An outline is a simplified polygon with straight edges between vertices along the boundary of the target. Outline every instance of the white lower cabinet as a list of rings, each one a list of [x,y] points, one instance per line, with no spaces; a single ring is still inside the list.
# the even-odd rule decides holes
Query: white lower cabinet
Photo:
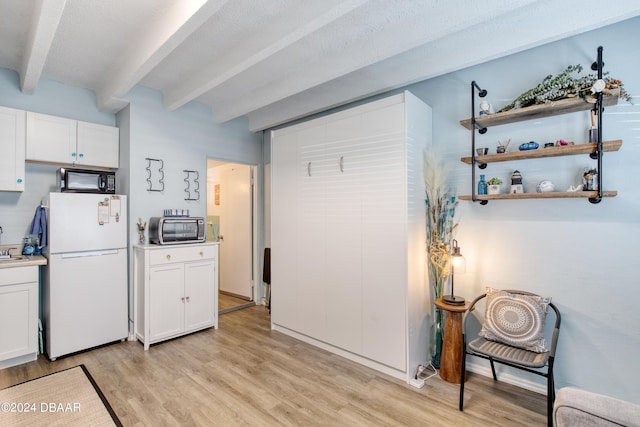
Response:
[[[38,352],[38,267],[34,266],[5,268],[0,269],[0,368],[4,368],[35,360]]]
[[[155,245],[135,246],[134,272],[135,290],[134,313],[136,337],[144,343],[144,347],[147,351],[151,344],[213,326],[217,329],[218,323],[217,295],[218,287],[218,243],[206,243],[171,246],[159,246]]]
[[[431,144],[431,109],[411,93],[400,94],[272,132],[271,219],[272,277],[272,328],[408,381],[418,365],[428,361],[428,338],[429,289],[425,279],[425,225],[423,153]]]

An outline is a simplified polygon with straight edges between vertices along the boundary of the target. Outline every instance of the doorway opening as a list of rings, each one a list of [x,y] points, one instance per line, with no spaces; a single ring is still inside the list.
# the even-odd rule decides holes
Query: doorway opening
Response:
[[[256,166],[209,159],[207,163],[207,241],[219,242],[218,299],[218,313],[221,314],[253,306],[259,297],[256,282],[257,260],[256,247],[256,208],[257,204],[255,186]]]

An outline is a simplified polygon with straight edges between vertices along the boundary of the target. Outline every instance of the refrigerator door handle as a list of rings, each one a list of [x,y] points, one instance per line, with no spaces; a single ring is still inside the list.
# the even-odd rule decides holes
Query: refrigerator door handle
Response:
[[[119,250],[117,248],[112,250],[90,251],[77,252],[73,252],[65,253],[61,254],[61,258],[65,259],[68,258],[91,257],[96,256],[111,255],[118,254]]]

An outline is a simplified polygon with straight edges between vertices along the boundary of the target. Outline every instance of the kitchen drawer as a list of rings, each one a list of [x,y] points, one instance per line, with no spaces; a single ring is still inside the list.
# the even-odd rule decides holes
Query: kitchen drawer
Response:
[[[205,259],[214,259],[216,255],[217,246],[213,245],[201,246],[203,245],[196,245],[192,246],[169,247],[150,251],[150,265],[158,265],[179,262],[199,261]]]
[[[0,269],[0,286],[7,285],[11,285],[25,283],[38,282],[39,278],[37,266],[26,266],[24,267],[20,267],[4,268]]]

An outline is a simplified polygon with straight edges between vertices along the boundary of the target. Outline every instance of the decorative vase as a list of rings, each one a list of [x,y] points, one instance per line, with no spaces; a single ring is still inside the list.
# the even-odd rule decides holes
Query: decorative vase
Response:
[[[431,327],[430,342],[430,346],[431,362],[436,369],[440,369],[440,364],[442,351],[443,339],[443,315],[442,310],[434,305],[434,319],[433,323]]]
[[[486,195],[487,193],[487,185],[485,179],[485,175],[480,175],[480,180],[478,181],[477,192],[478,195]]]
[[[500,194],[500,185],[488,185],[487,187],[487,191],[489,195],[495,195]]]
[[[139,242],[140,244],[144,244],[145,242],[145,234],[144,230],[139,230]]]
[[[434,301],[443,295],[443,291],[448,284],[448,275],[444,273],[448,271],[449,250],[447,246],[440,245],[430,248],[430,262],[428,265],[429,278],[433,291],[432,296]],[[439,369],[443,343],[444,319],[442,310],[432,303],[431,308],[432,320],[430,334],[429,350],[431,358],[431,362],[436,369]]]

